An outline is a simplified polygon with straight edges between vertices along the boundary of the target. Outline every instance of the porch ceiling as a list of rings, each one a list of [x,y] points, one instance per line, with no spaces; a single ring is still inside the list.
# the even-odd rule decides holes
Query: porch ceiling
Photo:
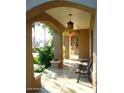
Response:
[[[66,27],[67,27],[67,23],[70,19],[69,17],[69,13],[73,14],[72,15],[71,20],[72,20],[73,23],[74,21],[74,29],[88,29],[90,26],[90,22],[91,14],[80,10],[79,9],[64,7],[56,7],[58,8],[53,8],[46,11],[47,13],[62,24]]]

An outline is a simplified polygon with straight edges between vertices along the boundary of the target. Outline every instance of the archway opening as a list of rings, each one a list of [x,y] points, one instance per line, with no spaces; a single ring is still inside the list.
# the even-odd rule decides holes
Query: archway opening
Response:
[[[79,33],[80,32],[76,31],[74,32],[70,35],[67,35],[65,31],[63,34],[63,57],[64,59],[68,59],[68,58],[73,60],[74,58],[76,60],[77,59],[78,61],[79,57]],[[67,53],[68,50],[69,53]]]
[[[39,22],[36,22],[32,23],[32,53],[33,57],[34,71],[35,73],[39,73],[43,72],[46,68],[50,67],[51,65],[50,61],[54,58],[54,40],[53,42],[54,38],[54,34],[55,34],[54,30],[47,25],[47,24]]]

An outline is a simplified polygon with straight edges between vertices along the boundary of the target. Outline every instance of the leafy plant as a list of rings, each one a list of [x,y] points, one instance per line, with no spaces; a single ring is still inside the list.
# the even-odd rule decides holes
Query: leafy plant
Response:
[[[47,42],[42,49],[41,47],[39,51],[39,56],[41,64],[46,66],[44,67],[47,68],[51,65],[50,62],[53,58],[54,57],[54,53],[53,49],[54,51],[52,44],[50,46],[49,43]]]
[[[39,55],[33,58],[34,62],[34,64],[40,64]]]
[[[46,65],[45,66],[45,68],[47,68],[51,65],[50,61],[53,59],[54,55],[53,41],[54,40],[50,40],[43,46],[45,47],[37,48],[33,49],[38,53],[40,54],[38,55],[37,56],[33,58],[34,62],[34,64]]]

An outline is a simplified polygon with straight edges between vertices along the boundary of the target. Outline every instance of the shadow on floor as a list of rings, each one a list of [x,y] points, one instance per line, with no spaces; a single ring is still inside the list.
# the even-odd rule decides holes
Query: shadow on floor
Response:
[[[80,83],[78,84],[80,84],[87,87],[92,88],[94,87],[92,86],[90,86],[86,84]]]

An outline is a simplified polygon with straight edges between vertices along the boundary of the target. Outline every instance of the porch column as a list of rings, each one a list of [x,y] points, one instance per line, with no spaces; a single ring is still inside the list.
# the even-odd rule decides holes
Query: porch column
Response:
[[[35,81],[34,74],[33,60],[32,51],[32,24],[31,20],[30,20],[26,22],[26,87],[27,93],[32,93],[33,89],[33,88],[37,88],[41,87],[41,78],[39,78],[36,80]]]
[[[32,23],[33,22],[29,21],[27,22],[26,23],[26,86],[27,90],[31,90],[33,87],[34,71],[33,68],[32,54]]]
[[[69,40],[70,37],[66,35],[65,43],[66,41],[65,48],[65,59],[69,59],[70,58],[69,51],[70,53],[69,49],[70,50],[69,46],[70,44],[69,45],[70,40],[69,42],[70,38]]]
[[[60,53],[61,49],[61,37],[59,33],[55,32],[54,31],[55,36],[54,37],[54,59],[61,59],[61,51]]]
[[[59,68],[63,68],[63,33],[61,33],[60,36],[60,59],[61,61],[59,65]]]

